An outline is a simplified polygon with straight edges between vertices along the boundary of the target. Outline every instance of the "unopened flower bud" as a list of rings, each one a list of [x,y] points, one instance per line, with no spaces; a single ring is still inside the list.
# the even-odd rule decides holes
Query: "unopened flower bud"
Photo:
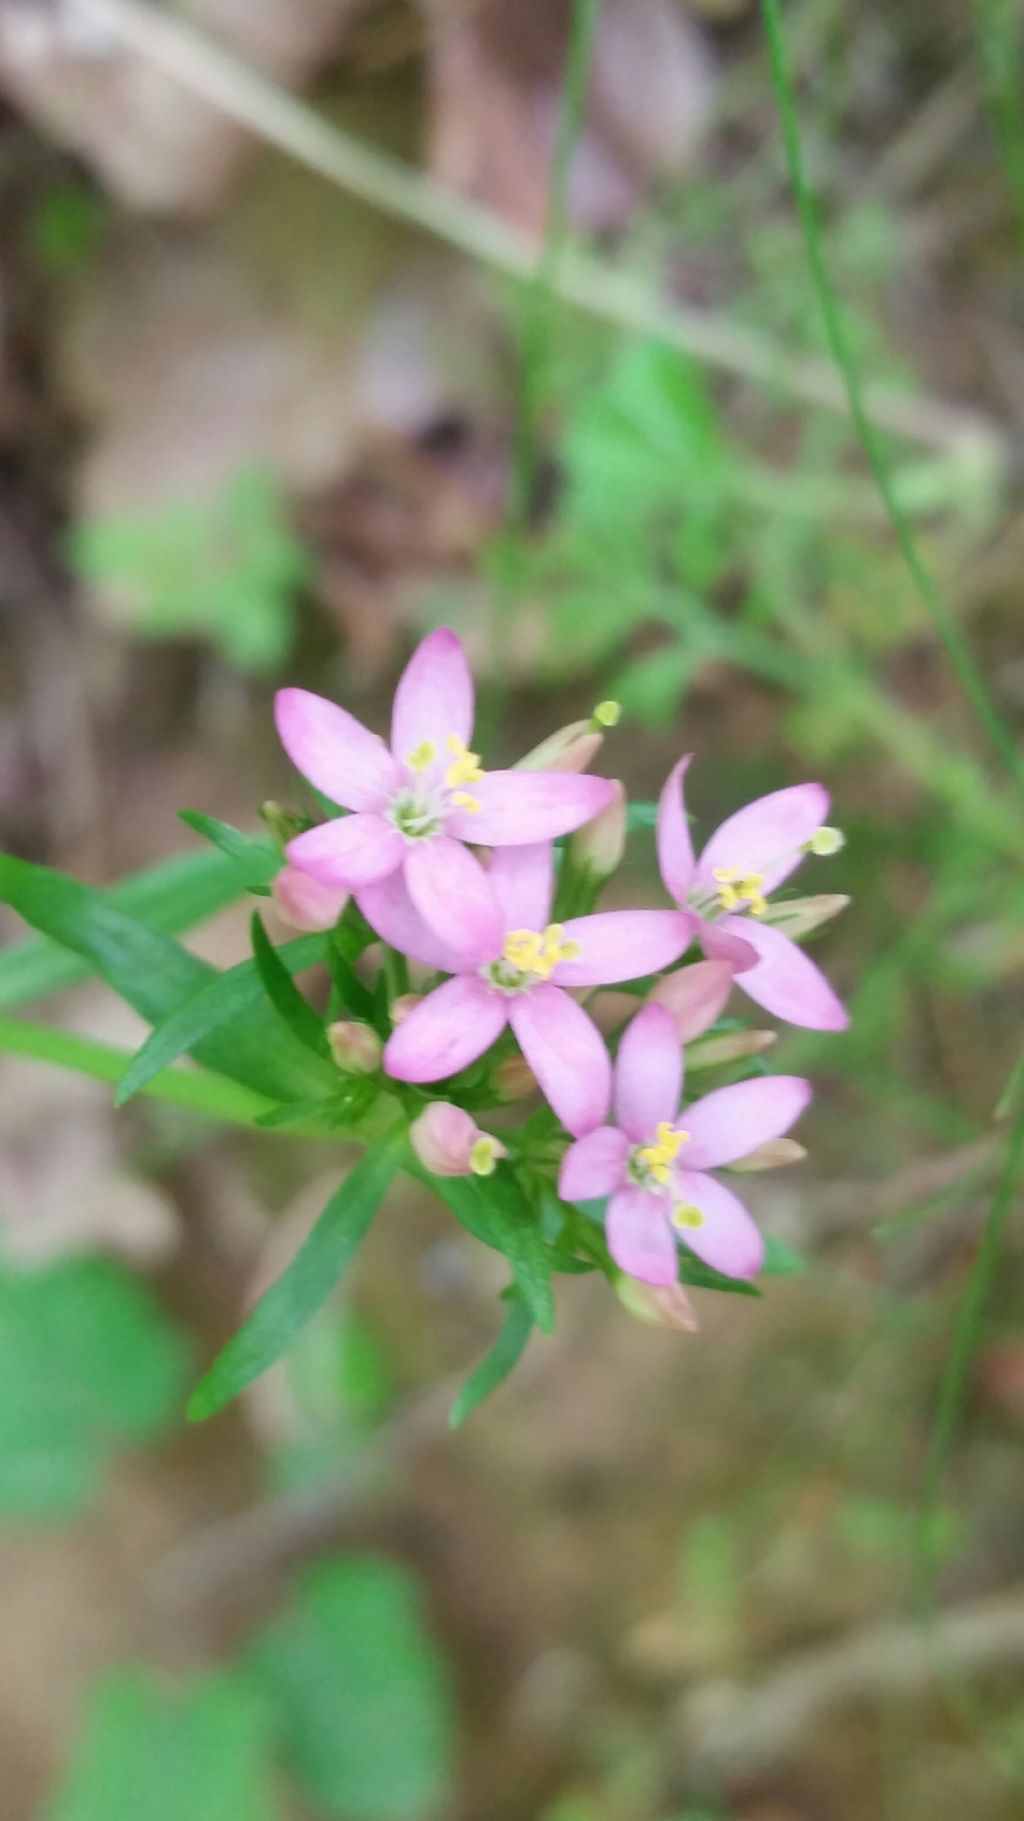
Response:
[[[649,1324],[691,1333],[699,1331],[699,1322],[695,1308],[684,1286],[678,1283],[662,1286],[653,1286],[624,1274],[619,1274],[615,1280],[615,1289],[621,1303],[636,1318]]]
[[[520,1056],[510,1056],[501,1061],[495,1068],[492,1078],[493,1088],[503,1101],[516,1101],[527,1097],[536,1090],[537,1084],[535,1076],[524,1058]]]
[[[332,1057],[337,1067],[347,1073],[372,1074],[379,1068],[383,1045],[377,1033],[367,1024],[357,1021],[338,1021],[328,1026],[327,1035]]]
[[[550,736],[516,762],[515,769],[540,770],[567,773],[581,773],[587,770],[599,751],[603,742],[603,734],[591,721],[581,720],[567,725]]]
[[[729,1169],[743,1173],[755,1173],[786,1166],[802,1161],[808,1154],[806,1148],[796,1141],[786,1137],[781,1137],[766,1141],[746,1156],[731,1163]]]
[[[683,967],[664,977],[657,983],[650,996],[651,1000],[664,1006],[673,1018],[681,1042],[688,1043],[703,1035],[720,1015],[729,997],[734,981],[733,970],[729,963],[717,960],[703,960]]]
[[[621,718],[622,709],[620,703],[613,699],[607,699],[598,703],[592,711],[591,722],[592,726],[603,729],[610,729],[617,726]]]
[[[453,1103],[442,1101],[430,1102],[410,1127],[410,1139],[416,1156],[428,1171],[441,1176],[492,1175],[499,1159],[507,1155],[507,1149],[499,1139],[477,1127],[470,1114]]]
[[[819,857],[829,857],[840,851],[845,846],[845,837],[840,829],[826,824],[815,830],[805,845],[808,852]]]
[[[327,886],[294,867],[285,865],[271,883],[271,898],[281,918],[292,927],[308,933],[332,929],[348,903],[349,893],[339,888]]]
[[[687,1066],[691,1071],[743,1060],[772,1047],[777,1042],[777,1033],[763,1030],[747,1030],[727,1033],[702,1039],[688,1048],[686,1054]]]
[[[842,912],[851,901],[845,894],[821,894],[797,899],[773,901],[769,900],[762,921],[773,925],[795,940],[810,933]]]
[[[624,786],[617,779],[613,784],[614,795],[603,810],[573,833],[568,842],[567,857],[569,864],[595,881],[603,882],[613,874],[620,863],[625,849],[627,818]]]
[[[306,825],[301,817],[287,810],[275,801],[268,799],[260,806],[259,814],[275,844],[282,853],[290,840],[294,838]]]
[[[389,1014],[392,1025],[396,1027],[404,1021],[421,1001],[423,995],[415,993],[409,993],[398,996],[390,1003]]]

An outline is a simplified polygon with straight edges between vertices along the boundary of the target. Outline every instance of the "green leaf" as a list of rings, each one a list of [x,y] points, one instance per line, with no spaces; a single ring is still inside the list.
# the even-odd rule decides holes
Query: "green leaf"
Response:
[[[263,1700],[237,1677],[220,1672],[205,1675],[180,1688],[170,1687],[152,1671],[132,1668],[116,1671],[92,1690],[86,1727],[56,1794],[45,1809],[45,1821],[184,1821],[271,1821],[278,1812],[270,1794],[274,1777]]]
[[[658,803],[644,801],[630,801],[627,806],[627,832],[655,829],[657,824],[658,814]]]
[[[519,1295],[513,1292],[509,1297],[504,1323],[495,1344],[470,1375],[455,1401],[449,1416],[449,1424],[453,1430],[459,1427],[480,1404],[495,1391],[516,1366],[525,1349],[534,1325],[532,1316]]]
[[[281,1018],[298,1041],[322,1057],[328,1058],[329,1050],[323,1023],[296,986],[279,952],[269,940],[259,914],[254,912],[251,922],[251,935],[255,966],[264,991]],[[319,951],[322,957],[326,947],[321,938]]]
[[[143,1286],[112,1262],[96,1259],[78,1259],[28,1273],[0,1265],[0,1512],[10,1516],[70,1516],[87,1506],[98,1490],[105,1467],[120,1444],[144,1440],[162,1431],[176,1412],[187,1363],[187,1349]]]
[[[320,1812],[349,1821],[419,1821],[448,1810],[454,1795],[454,1734],[452,1702],[446,1665],[424,1621],[419,1591],[406,1570],[391,1562],[369,1556],[348,1556],[321,1563],[301,1578],[293,1607],[259,1637],[251,1654],[252,1674],[277,1712],[282,1740],[294,1771]]]
[[[407,1144],[404,1130],[372,1145],[328,1202],[302,1246],[220,1354],[196,1388],[187,1407],[190,1420],[203,1420],[218,1411],[280,1358],[295,1337],[328,1298],[365,1235],[380,1202],[400,1164]]]
[[[755,1284],[749,1281],[730,1277],[716,1271],[692,1255],[680,1252],[679,1270],[681,1280],[687,1287],[711,1290],[723,1293],[757,1298],[762,1294]]]
[[[113,988],[149,1022],[155,1025],[217,976],[215,970],[166,937],[118,909],[112,902],[62,873],[8,856],[0,856],[0,901],[6,901],[34,927],[88,959]],[[230,1025],[213,1031],[193,1048],[196,1060],[274,1100],[305,1100],[334,1085],[336,1071],[295,1042],[269,1007],[258,1003]]]
[[[209,841],[233,862],[248,891],[263,891],[280,870],[283,863],[279,852],[269,837],[254,837],[217,818],[198,811],[179,811],[179,819]]]
[[[161,1071],[196,1047],[204,1039],[260,1000],[264,989],[255,961],[249,960],[215,976],[157,1025],[134,1056],[119,1083],[114,1102],[120,1107],[140,1091]],[[313,935],[296,939],[278,950],[279,964],[299,971],[321,959],[325,948],[322,936]]]
[[[413,1173],[444,1201],[461,1224],[484,1242],[506,1255],[519,1289],[535,1323],[545,1332],[553,1332],[555,1319],[551,1279],[552,1263],[540,1229],[539,1218],[532,1210],[520,1186],[507,1169],[500,1166],[491,1177],[436,1177],[414,1168]]]
[[[765,1256],[761,1274],[767,1276],[775,1275],[782,1276],[803,1274],[809,1267],[809,1262],[805,1256],[778,1238],[770,1235],[765,1238]]]
[[[238,869],[218,853],[195,852],[175,857],[115,883],[101,894],[105,901],[146,923],[151,930],[167,935],[175,935],[203,921],[241,894]],[[0,958],[0,1007],[11,1008],[73,985],[95,972],[91,964],[45,936],[34,936],[10,948]]]

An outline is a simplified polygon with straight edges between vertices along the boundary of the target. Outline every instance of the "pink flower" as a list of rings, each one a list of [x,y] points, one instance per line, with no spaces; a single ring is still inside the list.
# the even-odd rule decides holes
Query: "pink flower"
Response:
[[[675,901],[696,913],[700,921],[699,937],[706,956],[728,962],[736,973],[737,983],[757,1004],[786,1021],[813,1029],[840,1030],[848,1026],[847,1012],[818,968],[790,938],[766,920],[768,894],[788,877],[808,851],[831,852],[841,839],[823,824],[829,798],[821,784],[808,783],[769,793],[728,818],[711,837],[699,858],[694,855],[681,785],[690,760],[688,755],[673,768],[661,795],[658,824],[658,851],[663,882]]]
[[[485,773],[470,748],[474,706],[473,683],[461,642],[452,631],[438,628],[421,642],[400,678],[394,699],[390,747],[344,710],[318,695],[290,687],[276,697],[277,730],[290,759],[319,791],[351,812],[298,835],[287,846],[289,862],[325,885],[354,891],[402,871],[412,900],[427,924],[466,960],[492,951],[501,934],[500,908],[486,872],[464,843],[500,847],[553,839],[592,818],[610,801],[614,789],[608,781],[588,776],[517,770]]]
[[[410,1138],[413,1149],[420,1162],[433,1174],[448,1176],[493,1174],[498,1161],[507,1155],[507,1147],[497,1137],[480,1129],[467,1111],[448,1101],[432,1101],[410,1126]]]
[[[570,1147],[562,1161],[558,1192],[572,1203],[610,1197],[605,1229],[611,1256],[624,1271],[648,1284],[667,1285],[677,1281],[677,1238],[713,1269],[737,1278],[754,1278],[763,1263],[763,1242],[750,1214],[733,1192],[707,1172],[710,1168],[731,1163],[785,1132],[808,1104],[811,1085],[799,1077],[764,1077],[719,1089],[679,1112],[683,1078],[683,1055],[671,1015],[660,1005],[648,1004],[632,1020],[622,1038],[614,1070],[616,1125],[592,1130]]]
[[[684,912],[649,910],[600,913],[553,925],[548,922],[553,893],[553,862],[550,842],[497,851],[488,876],[502,910],[500,931],[480,965],[470,972],[424,922],[398,874],[358,893],[364,915],[389,943],[410,957],[455,975],[425,998],[394,1031],[384,1050],[384,1069],[396,1079],[423,1084],[451,1076],[484,1054],[509,1024],[545,1096],[568,1131],[577,1135],[599,1125],[608,1112],[612,1072],[604,1041],[584,1009],[564,989],[626,981],[657,970],[678,958],[689,944],[694,920]]]
[[[304,931],[315,932],[333,929],[348,901],[349,893],[341,889],[326,886],[294,867],[285,865],[271,882],[271,895],[280,917],[291,926]]]

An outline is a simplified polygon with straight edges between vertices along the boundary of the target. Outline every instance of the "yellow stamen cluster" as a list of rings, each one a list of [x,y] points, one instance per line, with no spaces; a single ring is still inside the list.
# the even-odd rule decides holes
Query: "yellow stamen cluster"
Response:
[[[674,1207],[671,1218],[674,1225],[681,1229],[698,1229],[705,1224],[705,1217],[701,1210],[691,1204],[680,1203]]]
[[[677,1130],[666,1120],[658,1124],[655,1140],[650,1144],[639,1149],[636,1157],[656,1183],[665,1184],[669,1181],[672,1165],[682,1147],[689,1139],[689,1133]]]
[[[413,772],[420,773],[427,769],[435,760],[437,756],[437,749],[431,741],[424,739],[414,750],[407,755],[406,763]]]
[[[503,958],[519,971],[532,974],[543,980],[548,979],[558,962],[576,959],[581,951],[578,942],[565,939],[564,927],[559,924],[549,924],[542,933],[525,929],[512,931],[506,937],[503,949]]]
[[[754,916],[765,916],[768,907],[763,889],[765,876],[760,873],[741,874],[736,866],[714,868],[713,876],[718,887],[718,896],[723,909],[729,913],[745,903]]]
[[[445,773],[444,784],[454,792],[452,801],[459,807],[471,813],[479,812],[480,807],[479,799],[458,789],[460,785],[479,782],[485,775],[480,763],[479,755],[469,750],[457,735],[451,733],[447,740],[447,749],[454,756]]]

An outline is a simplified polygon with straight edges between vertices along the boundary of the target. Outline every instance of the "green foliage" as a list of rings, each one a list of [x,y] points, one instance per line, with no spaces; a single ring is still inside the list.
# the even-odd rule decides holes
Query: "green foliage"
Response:
[[[407,1142],[404,1131],[377,1140],[356,1165],[326,1205],[317,1222],[293,1258],[210,1368],[193,1393],[187,1412],[193,1421],[212,1416],[279,1359],[328,1298],[364,1237],[381,1200],[404,1157]]]
[[[80,523],[71,542],[74,567],[85,579],[115,590],[140,632],[158,638],[197,634],[210,640],[230,663],[245,671],[273,671],[287,655],[293,638],[293,598],[308,577],[308,556],[288,524],[279,483],[268,470],[251,466],[236,473],[218,496],[206,502],[176,502],[130,517],[113,517]]]
[[[519,1362],[533,1329],[533,1317],[520,1296],[513,1290],[507,1293],[507,1308],[502,1328],[494,1345],[474,1370],[458,1395],[450,1413],[449,1422],[452,1429],[460,1427],[474,1410],[500,1386]]]
[[[267,836],[253,837],[215,817],[198,811],[179,811],[180,820],[219,849],[234,862],[246,889],[257,894],[264,891],[281,867],[281,857],[273,842]]]
[[[79,1259],[31,1273],[0,1267],[0,1512],[10,1516],[67,1517],[83,1509],[95,1495],[108,1460],[120,1445],[155,1436],[178,1414],[187,1361],[183,1342],[162,1316],[144,1287],[108,1261]]]
[[[86,1728],[54,1798],[45,1810],[45,1821],[185,1821],[274,1821],[280,1812],[272,1797],[267,1717],[260,1699],[239,1677],[222,1672],[206,1675],[181,1688],[164,1685],[152,1671],[125,1668],[102,1681],[93,1691]]]
[[[550,1280],[554,1262],[542,1238],[537,1214],[507,1170],[497,1170],[492,1177],[433,1177],[413,1169],[446,1204],[457,1220],[479,1239],[503,1253],[509,1260],[520,1293],[536,1324],[547,1333],[554,1328],[554,1306]]]
[[[37,205],[29,223],[29,242],[35,260],[55,278],[66,278],[88,264],[93,257],[107,218],[107,210],[100,195],[86,187],[81,181],[71,180],[53,184]]]
[[[301,1579],[293,1606],[257,1639],[250,1656],[254,1678],[277,1713],[282,1745],[303,1787],[326,1814],[350,1821],[426,1821],[450,1796],[454,1768],[453,1715],[445,1664],[424,1622],[417,1590],[404,1570],[381,1559],[353,1557],[323,1562]]]

